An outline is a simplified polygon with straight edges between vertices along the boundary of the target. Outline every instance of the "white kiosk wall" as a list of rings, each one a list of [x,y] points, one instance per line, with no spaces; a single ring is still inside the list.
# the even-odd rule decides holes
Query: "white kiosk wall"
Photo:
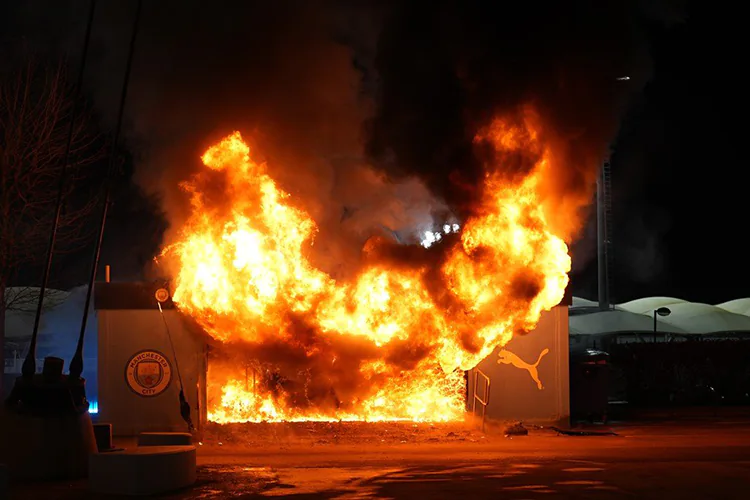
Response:
[[[516,421],[568,425],[570,416],[569,391],[569,361],[568,306],[560,305],[543,314],[535,330],[525,335],[514,337],[506,346],[497,349],[476,367],[490,379],[489,401],[486,410],[486,418],[498,421]],[[469,372],[468,408],[472,410],[476,369]],[[482,398],[486,382],[481,375],[476,377],[478,394]],[[476,413],[481,416],[482,406],[476,401]]]
[[[158,308],[155,293],[158,287],[150,284],[134,283],[98,283],[94,303],[97,310],[99,340],[98,345],[99,422],[112,424],[114,436],[133,436],[143,432],[187,432],[187,425],[180,416],[178,365],[184,388],[185,396],[191,407],[193,423],[199,430],[205,419],[206,347],[199,333],[192,331],[168,298],[163,304],[164,320]],[[169,328],[170,341],[164,319]]]

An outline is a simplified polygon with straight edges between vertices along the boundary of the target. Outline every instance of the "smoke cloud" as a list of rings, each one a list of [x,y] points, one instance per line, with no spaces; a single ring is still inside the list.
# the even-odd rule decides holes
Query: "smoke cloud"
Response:
[[[208,145],[234,130],[240,130],[269,165],[270,172],[320,225],[319,254],[343,257],[353,253],[366,237],[382,231],[413,242],[421,228],[437,224],[454,209],[463,218],[471,214],[485,157],[471,140],[494,116],[518,116],[531,105],[541,121],[545,142],[553,147],[553,175],[545,179],[546,205],[556,231],[570,241],[578,234],[590,201],[594,175],[617,132],[620,117],[629,97],[638,93],[650,75],[648,47],[641,30],[644,18],[670,22],[681,17],[680,1],[643,2],[623,0],[602,3],[582,0],[536,4],[493,5],[485,2],[440,0],[426,7],[414,2],[356,2],[285,0],[274,2],[171,0],[144,2],[127,105],[127,141],[138,154],[138,182],[148,190],[160,194],[173,229],[186,217],[185,198],[177,186],[200,166],[199,157]],[[104,118],[115,119],[135,1],[98,2],[93,33],[94,42],[86,80]],[[58,1],[53,11],[33,0],[14,7],[13,28],[40,46],[56,46],[69,52],[73,63],[79,46],[89,3],[83,0]],[[520,173],[534,165],[532,158],[517,158],[503,167]]]
[[[551,214],[562,213],[566,218],[552,221],[569,239],[578,232],[583,216],[575,213],[589,205],[595,174],[618,130],[619,118],[629,95],[640,89],[650,72],[647,48],[638,26],[639,15],[638,4],[628,1],[598,2],[580,1],[554,2],[543,4],[517,2],[512,5],[444,1],[431,3],[429,11],[411,3],[403,3],[390,12],[379,40],[376,67],[381,80],[378,113],[369,123],[368,151],[378,164],[393,174],[410,175],[417,171],[435,193],[446,198],[451,205],[471,213],[474,194],[464,186],[476,186],[483,171],[482,159],[471,142],[478,130],[498,115],[516,116],[524,106],[533,106],[543,122],[543,132],[553,149],[554,175],[545,181]],[[534,163],[522,161],[510,167],[522,171]],[[628,75],[630,81],[616,79]]]
[[[187,198],[178,186],[200,168],[200,156],[210,144],[238,129],[250,143],[254,158],[267,160],[269,173],[319,225],[311,262],[336,278],[347,276],[360,260],[364,242],[373,237],[414,244],[420,232],[457,216],[461,221],[475,212],[482,177],[489,165],[515,179],[536,165],[540,152],[520,151],[497,159],[494,151],[474,139],[497,115],[519,123],[533,116],[543,143],[552,151],[549,177],[542,179],[541,191],[553,231],[570,242],[578,234],[591,198],[596,172],[615,135],[628,97],[641,89],[649,74],[647,47],[639,29],[640,5],[626,0],[499,4],[495,2],[435,0],[427,9],[419,2],[361,3],[354,7],[331,1],[284,0],[275,2],[170,0],[144,3],[127,107],[128,144],[140,153],[138,179],[141,185],[161,195],[174,232],[187,216]],[[332,386],[340,392],[333,399],[349,399],[363,381],[351,376],[360,362],[376,355],[370,346],[351,341],[326,345],[313,357],[304,348],[317,343],[316,332],[294,326],[295,345],[267,343],[251,346],[252,356],[277,364],[277,372],[302,385],[287,392],[323,400]],[[135,2],[102,2],[97,16],[90,85],[104,117],[114,117]],[[427,258],[421,248],[373,245],[373,258],[400,262]],[[420,345],[394,346],[388,362],[408,370],[424,355]],[[541,276],[516,276],[512,296],[525,303],[537,293]],[[321,386],[309,387],[300,373],[315,371]],[[85,13],[84,2],[71,2],[73,7]],[[328,358],[342,360],[333,371]],[[221,198],[221,186],[207,195]]]
[[[623,247],[620,260],[622,269],[630,279],[638,283],[647,283],[660,275],[665,269],[667,264],[665,260],[664,241],[672,223],[669,216],[659,208],[645,206],[638,210],[631,210],[629,219],[623,230],[623,239],[627,242]]]
[[[251,142],[254,157],[266,161],[271,175],[314,219],[321,230],[316,240],[316,263],[333,274],[349,272],[340,264],[350,262],[365,239],[375,233],[396,231],[423,224],[434,208],[445,209],[441,201],[411,178],[395,184],[373,170],[363,156],[362,123],[372,110],[372,100],[365,91],[369,80],[364,73],[373,51],[377,10],[338,5],[334,2],[286,1],[276,2],[228,1],[210,5],[196,1],[144,3],[127,106],[129,141],[142,154],[137,179],[142,186],[161,195],[172,229],[164,236],[167,244],[187,214],[186,198],[178,185],[201,167],[199,157],[208,145],[237,129]],[[105,4],[97,16],[97,45],[101,51],[92,85],[103,108],[113,108],[120,83],[130,25],[125,20],[132,19],[134,3]]]

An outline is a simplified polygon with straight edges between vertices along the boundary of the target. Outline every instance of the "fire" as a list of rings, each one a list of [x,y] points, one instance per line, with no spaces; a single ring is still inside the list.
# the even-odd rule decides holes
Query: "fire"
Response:
[[[173,299],[182,311],[192,317],[236,359],[209,363],[209,419],[216,422],[303,420],[385,420],[446,421],[462,418],[464,411],[464,370],[470,370],[497,347],[506,344],[515,332],[533,330],[542,312],[560,303],[567,285],[570,262],[566,244],[548,228],[536,185],[548,169],[549,151],[545,150],[531,124],[512,125],[498,120],[476,137],[478,141],[489,141],[498,152],[536,151],[535,167],[520,179],[512,179],[488,165],[478,212],[461,224],[446,224],[439,239],[433,233],[428,247],[440,239],[441,252],[423,247],[424,259],[404,265],[393,265],[386,259],[366,258],[356,279],[338,281],[312,265],[309,257],[317,231],[316,224],[268,174],[265,164],[257,163],[238,131],[208,149],[201,159],[207,168],[182,185],[191,198],[192,212],[178,239],[163,252],[175,258],[178,268]],[[237,358],[254,363],[241,370]],[[221,195],[212,198],[218,181]]]

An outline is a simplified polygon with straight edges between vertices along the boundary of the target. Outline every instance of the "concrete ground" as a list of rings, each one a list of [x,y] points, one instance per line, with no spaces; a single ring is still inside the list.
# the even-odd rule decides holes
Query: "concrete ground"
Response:
[[[651,425],[626,425],[610,427],[618,436],[560,436],[548,429],[531,429],[528,436],[508,438],[496,433],[485,435],[467,428],[404,424],[397,427],[336,425],[314,426],[279,424],[252,427],[253,431],[213,432],[198,449],[199,480],[192,489],[163,496],[172,499],[274,498],[304,499],[405,498],[410,500],[494,498],[521,499],[589,498],[730,499],[750,499],[750,420],[708,419],[689,422],[661,422]],[[10,498],[29,499],[69,499],[98,498],[87,494],[85,481],[67,484],[13,485]]]

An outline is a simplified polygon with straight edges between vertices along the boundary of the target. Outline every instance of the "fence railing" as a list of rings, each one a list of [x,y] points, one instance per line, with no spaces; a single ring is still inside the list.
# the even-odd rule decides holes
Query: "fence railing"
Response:
[[[628,401],[630,408],[681,406],[750,405],[750,366],[747,362],[750,356],[750,341],[740,340],[695,340],[682,342],[662,343],[633,343],[609,346],[611,368],[609,394],[612,399]]]

